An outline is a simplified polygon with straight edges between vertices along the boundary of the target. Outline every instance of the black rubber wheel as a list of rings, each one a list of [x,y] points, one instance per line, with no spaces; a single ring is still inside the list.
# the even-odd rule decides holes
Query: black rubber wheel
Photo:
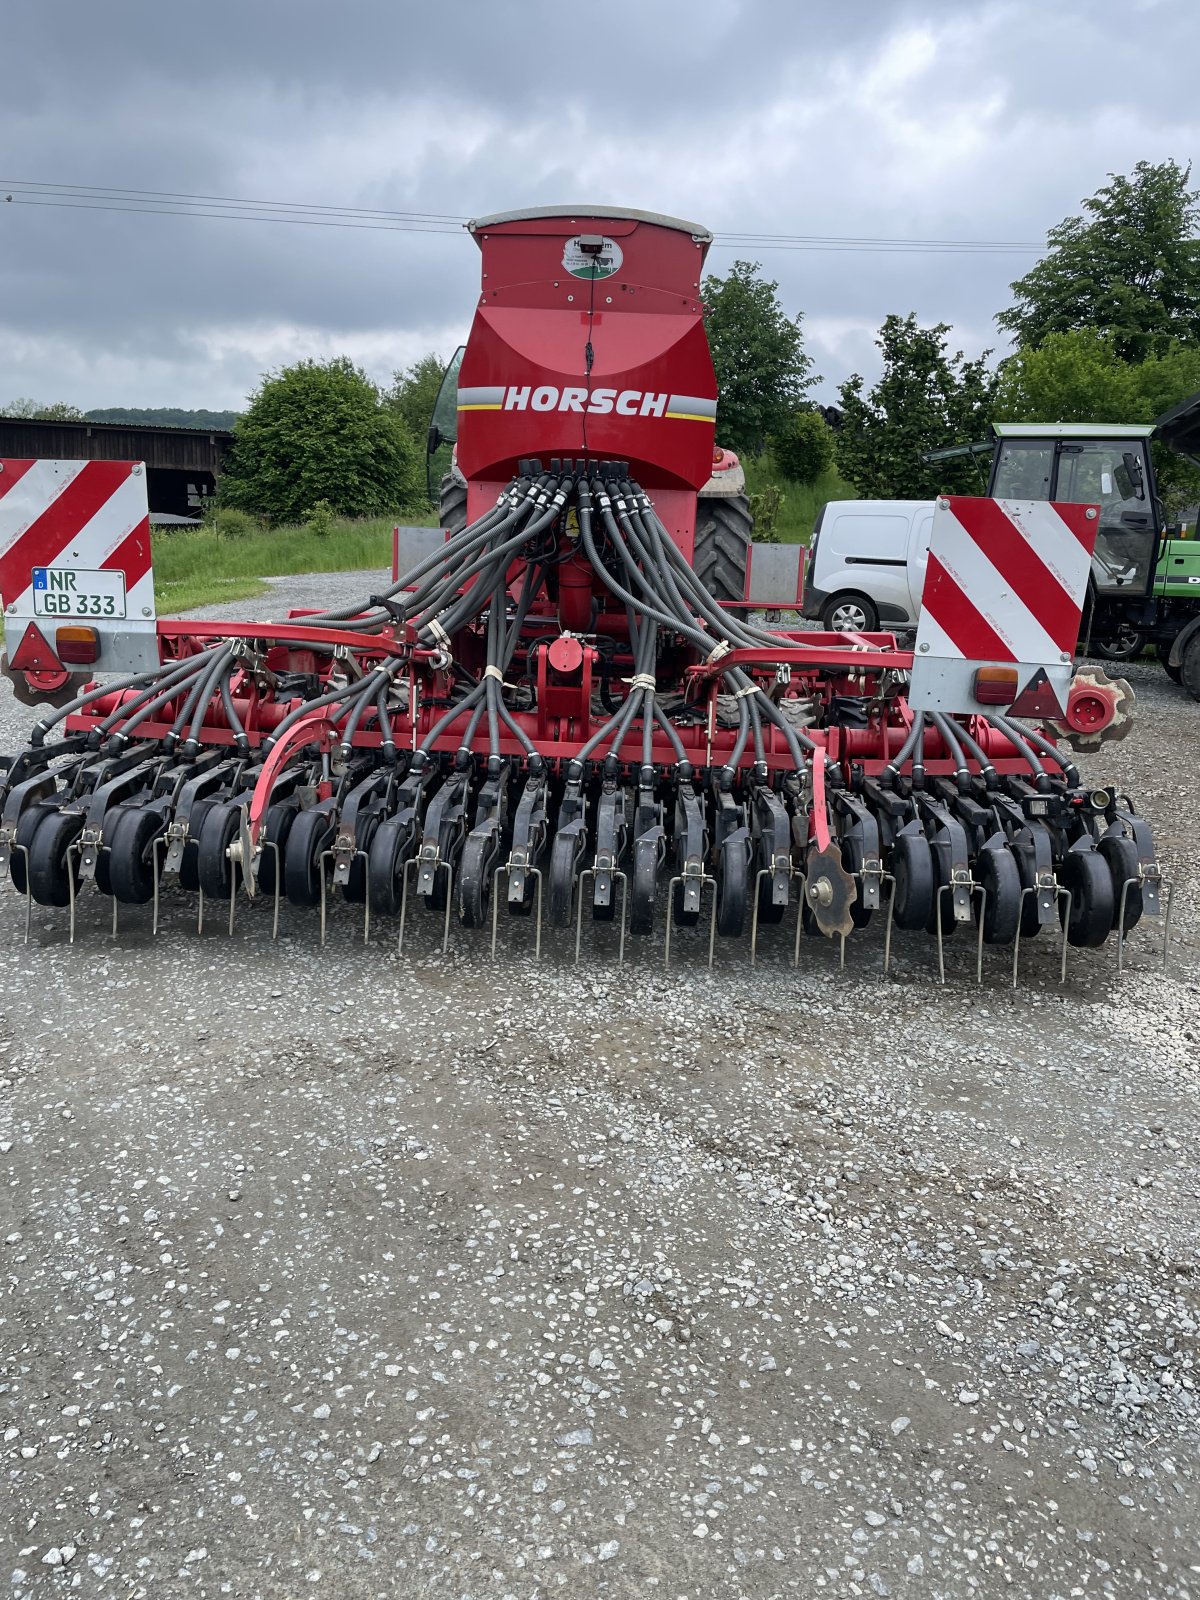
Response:
[[[218,804],[217,798],[202,798],[193,803],[188,820],[188,839],[184,846],[179,872],[179,886],[190,892],[198,892],[200,885],[198,869],[199,842],[206,818],[212,808]]]
[[[1169,659],[1174,640],[1161,642],[1156,645],[1156,653],[1159,661],[1170,680],[1178,685],[1182,680],[1182,671],[1181,666],[1171,666]]]
[[[942,889],[949,889],[951,878],[951,865],[948,853],[931,842],[930,847],[934,886],[930,907],[925,926],[928,934],[936,936],[940,917],[943,940],[954,935],[957,925],[954,915],[953,892],[942,893]]]
[[[717,871],[717,900],[716,923],[717,933],[722,937],[738,937],[743,933],[748,902],[749,864],[745,838],[727,840],[721,848]]]
[[[672,888],[671,916],[674,925],[679,928],[694,927],[700,923],[701,912],[699,908],[690,912],[685,905],[685,893],[686,885],[682,883],[675,883]]]
[[[197,862],[197,875],[199,887],[207,897],[228,901],[233,887],[235,870],[240,878],[240,870],[228,859],[227,850],[237,837],[240,827],[241,807],[232,803],[212,806],[205,816],[198,841]]]
[[[576,852],[576,836],[570,833],[557,832],[552,843],[548,877],[548,910],[550,925],[564,929],[571,925],[575,882]]]
[[[1137,848],[1132,839],[1118,834],[1108,834],[1097,842],[1097,850],[1107,865],[1112,876],[1114,900],[1111,928],[1116,930],[1120,923],[1121,898],[1124,885],[1128,880],[1139,880],[1139,861]],[[1143,894],[1140,881],[1130,882],[1124,905],[1124,930],[1127,934],[1138,925],[1144,910]]]
[[[370,847],[382,819],[377,811],[361,818],[356,828],[356,853],[352,858],[347,880],[342,886],[342,897],[349,903],[361,905],[365,903],[367,896],[369,855]]]
[[[402,902],[402,873],[405,861],[410,857],[415,840],[411,821],[404,821],[397,815],[384,820],[376,830],[370,846],[368,866],[370,906],[373,912],[389,915],[398,915]]]
[[[109,897],[113,895],[111,880],[108,843],[113,837],[117,823],[123,814],[124,807],[118,806],[109,811],[104,818],[102,828],[102,846],[97,850],[94,882],[99,892]]]
[[[758,922],[760,926],[780,924],[786,914],[787,906],[774,904],[772,878],[770,874],[758,880],[757,894],[758,902]]]
[[[29,889],[34,900],[43,905],[62,907],[70,902],[70,885],[68,861],[68,849],[82,831],[85,819],[81,813],[53,811],[46,814],[33,834],[29,849]]]
[[[263,893],[274,897],[278,880],[282,880],[282,865],[288,837],[293,822],[298,813],[298,808],[293,802],[278,802],[267,807],[258,839],[262,847],[258,870],[258,888]],[[269,848],[273,844],[277,849]]]
[[[292,825],[284,853],[284,892],[290,903],[297,906],[312,907],[320,904],[323,866],[320,858],[333,842],[335,823],[331,812],[312,808],[299,813]]]
[[[28,882],[26,852],[31,844],[33,836],[42,821],[54,808],[43,804],[34,804],[23,811],[18,821],[9,858],[10,879],[15,890],[22,895],[27,894]]]
[[[843,866],[848,873],[855,875],[861,872],[863,856],[860,840],[856,836],[842,841],[841,856]],[[861,879],[856,877],[855,896],[850,906],[851,919],[855,927],[861,929],[869,924],[872,914],[871,910],[865,907],[862,900],[863,886]]]
[[[1200,630],[1192,635],[1183,649],[1180,665],[1180,682],[1193,699],[1200,701]]]
[[[1143,633],[1130,625],[1120,624],[1114,634],[1107,638],[1099,638],[1093,635],[1090,645],[1092,655],[1101,659],[1115,661],[1128,661],[1138,658],[1145,646],[1145,638]]]
[[[893,877],[893,920],[898,927],[908,930],[924,929],[932,911],[934,892],[934,871],[929,841],[921,834],[902,833],[897,836],[892,854],[891,869]]]
[[[985,943],[992,945],[1010,944],[1015,940],[1021,917],[1021,879],[1016,861],[1008,848],[982,850],[976,861],[976,877],[985,892],[982,915],[983,937]],[[980,901],[976,898],[976,917]]]
[[[1069,914],[1065,900],[1061,902],[1060,917],[1066,923],[1068,942],[1074,947],[1097,948],[1103,944],[1114,923],[1115,909],[1112,875],[1104,858],[1097,851],[1089,850],[1085,852],[1067,851],[1060,865],[1058,875],[1061,883],[1071,894]]]
[[[490,916],[492,877],[488,868],[495,851],[495,841],[490,838],[479,838],[469,835],[464,845],[455,887],[459,919],[463,926],[470,928],[483,927]]]
[[[457,533],[466,527],[467,507],[467,487],[465,481],[461,481],[454,473],[446,473],[441,480],[439,499],[439,527],[446,533]]]
[[[1019,922],[1020,933],[1023,941],[1037,935],[1041,926],[1039,915],[1035,857],[1032,850],[1025,850],[1014,844],[1012,850],[1022,891],[1033,889],[1034,893],[1022,894]]]
[[[857,592],[843,592],[830,597],[821,611],[821,623],[825,630],[863,632],[873,632],[879,627],[878,610],[869,598]]]
[[[123,809],[113,830],[108,856],[108,868],[111,892],[118,901],[128,904],[145,904],[153,898],[154,872],[152,852],[154,842],[163,832],[165,824],[161,814],[135,807]]]
[[[753,525],[748,498],[744,495],[717,498],[701,495],[698,504],[692,567],[711,596],[720,601],[740,601],[745,599]]]

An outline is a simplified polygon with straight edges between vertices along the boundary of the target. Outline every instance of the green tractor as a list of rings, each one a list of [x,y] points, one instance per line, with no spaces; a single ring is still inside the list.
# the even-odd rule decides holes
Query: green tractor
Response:
[[[1111,660],[1129,660],[1152,645],[1169,676],[1200,701],[1200,538],[1168,537],[1165,512],[1156,481],[1150,443],[1157,440],[1200,467],[1200,397],[1198,393],[1152,423],[995,423],[990,443],[931,452],[922,459],[933,461],[968,453],[992,457],[986,492],[991,497],[1098,504],[1101,512],[1080,638],[1081,650]]]

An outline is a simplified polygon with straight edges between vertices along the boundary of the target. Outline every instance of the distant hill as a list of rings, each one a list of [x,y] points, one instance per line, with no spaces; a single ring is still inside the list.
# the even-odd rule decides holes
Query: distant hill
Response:
[[[232,429],[240,414],[234,411],[190,410],[179,408],[127,408],[114,407],[91,410],[85,413],[86,420],[104,423],[169,426],[202,429]]]

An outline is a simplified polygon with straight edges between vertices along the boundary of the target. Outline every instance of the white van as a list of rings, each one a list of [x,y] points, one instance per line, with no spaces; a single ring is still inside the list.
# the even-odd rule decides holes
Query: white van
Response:
[[[802,614],[829,629],[848,631],[901,630],[916,628],[925,576],[934,510],[933,501],[881,500],[828,501],[818,516],[807,556]]]

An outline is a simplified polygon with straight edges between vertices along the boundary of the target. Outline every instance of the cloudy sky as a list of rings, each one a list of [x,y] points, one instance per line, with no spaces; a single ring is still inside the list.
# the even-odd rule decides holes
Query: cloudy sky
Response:
[[[213,0],[189,5],[153,0],[40,0],[6,7],[0,129],[0,404],[17,396],[99,405],[239,406],[261,372],[303,356],[347,352],[380,379],[432,349],[448,354],[464,337],[478,281],[478,253],[465,233],[330,227],[152,214],[48,203],[14,186],[23,182],[422,213],[456,219],[517,207],[591,201],[667,212],[727,233],[1035,244],[1105,178],[1142,160],[1200,158],[1200,6],[1189,0],[612,0],[585,6],[566,0]],[[712,249],[708,266],[722,272],[739,255],[763,262],[789,311],[803,311],[826,399],[849,372],[874,370],[873,331],[891,310],[951,322],[969,354],[999,342],[991,320],[1035,252],[907,252],[744,246]]]

